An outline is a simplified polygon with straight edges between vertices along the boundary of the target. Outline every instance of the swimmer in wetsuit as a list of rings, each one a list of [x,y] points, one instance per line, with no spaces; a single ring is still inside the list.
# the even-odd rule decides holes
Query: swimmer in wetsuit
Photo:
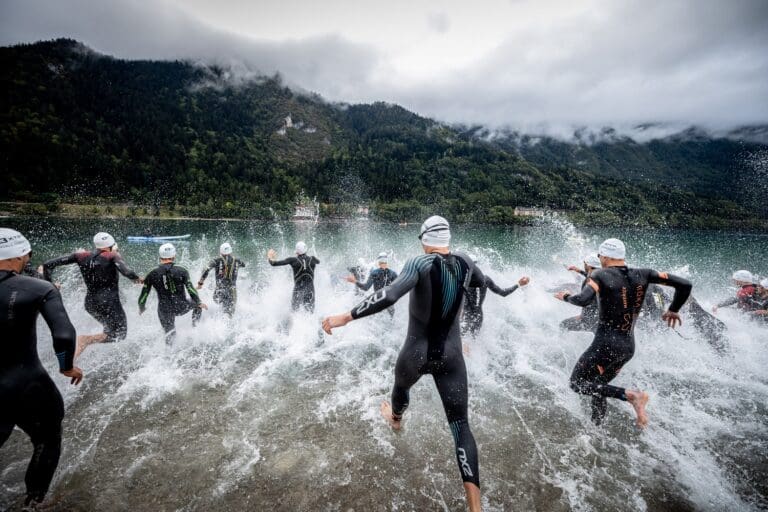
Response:
[[[388,256],[386,252],[381,252],[377,258],[378,268],[371,271],[366,282],[361,284],[358,276],[354,274],[347,277],[347,281],[355,284],[358,289],[366,291],[373,287],[374,291],[378,291],[385,287],[390,285],[399,275],[388,267]],[[394,314],[394,306],[387,309],[392,317]]]
[[[468,392],[467,377],[460,336],[459,314],[467,286],[483,286],[485,278],[469,257],[449,250],[450,234],[448,222],[442,217],[432,216],[422,226],[420,237],[425,254],[409,259],[397,279],[390,285],[367,297],[349,312],[323,319],[323,329],[330,335],[333,328],[341,327],[353,320],[377,313],[391,306],[406,293],[410,293],[408,335],[395,365],[395,381],[392,392],[392,402],[382,402],[381,414],[394,429],[400,429],[403,415],[409,403],[409,389],[425,374],[432,374],[440,395],[454,440],[456,457],[471,511],[480,511],[480,497],[477,448],[468,421]]]
[[[290,265],[293,271],[294,279],[294,287],[292,297],[292,310],[297,311],[300,307],[304,307],[308,312],[314,312],[315,302],[314,275],[316,265],[320,263],[320,260],[314,256],[307,256],[307,247],[305,243],[301,241],[296,244],[296,256],[286,258],[282,260],[276,260],[277,254],[272,248],[268,252],[269,265],[278,266]]]
[[[754,285],[756,280],[752,273],[746,270],[737,270],[732,277],[733,282],[740,288],[736,295],[719,303],[711,309],[713,313],[717,313],[718,308],[727,307],[734,305],[743,312],[752,312],[759,308],[759,303],[756,296],[758,288]]]
[[[561,291],[555,297],[575,305],[583,306],[598,297],[599,321],[592,344],[577,362],[570,379],[571,388],[576,392],[592,396],[592,419],[597,425],[602,422],[606,413],[607,397],[628,401],[635,409],[638,426],[645,427],[648,421],[645,407],[648,400],[648,394],[639,390],[631,390],[609,385],[621,369],[635,355],[634,326],[643,305],[649,283],[661,284],[675,288],[675,294],[669,309],[660,316],[671,328],[681,321],[678,312],[691,294],[692,284],[683,278],[649,269],[632,269],[627,267],[625,261],[625,245],[618,239],[608,239],[600,245],[599,253],[602,269],[595,271],[588,280],[588,286],[575,296]]]
[[[580,315],[563,320],[560,324],[561,329],[569,331],[594,331],[598,322],[598,307],[596,298],[582,308],[582,312]],[[584,261],[584,270],[572,265],[567,270],[577,272],[585,277],[581,287],[582,291],[586,287],[590,276],[594,270],[599,269],[601,265],[596,253],[587,257]]]
[[[768,278],[764,278],[759,283],[757,287],[756,298],[757,307],[750,313],[756,318],[768,322]]]
[[[71,379],[72,384],[78,385],[83,377],[82,371],[73,365],[76,342],[76,332],[68,317],[59,292],[53,285],[43,280],[20,275],[31,256],[31,245],[19,232],[6,228],[0,228],[0,330],[3,340],[0,344],[0,448],[5,443],[16,425],[29,436],[33,445],[33,453],[25,476],[26,490],[25,506],[32,508],[44,500],[60,458],[62,433],[61,425],[64,414],[64,404],[60,393],[38,358],[36,329],[38,314],[42,314],[51,331],[54,350],[58,360],[60,372]]]
[[[502,297],[506,297],[516,291],[519,287],[526,286],[530,281],[529,277],[524,276],[519,279],[517,284],[507,288],[500,288],[490,277],[485,276],[484,282],[478,287],[471,286],[467,289],[462,314],[462,330],[463,334],[468,334],[475,337],[480,330],[484,319],[482,307],[486,297],[488,290]],[[477,262],[476,257],[469,255],[475,265]]]
[[[52,270],[63,265],[77,264],[86,285],[85,310],[105,328],[101,334],[78,336],[75,358],[91,343],[112,342],[123,340],[127,335],[127,317],[120,301],[119,288],[119,274],[123,275],[137,284],[141,284],[142,280],[125,262],[117,250],[116,242],[110,234],[101,232],[95,235],[93,240],[95,251],[80,251],[47,261],[43,265],[43,273],[46,280],[52,281]]]
[[[146,308],[146,303],[152,288],[156,290],[158,297],[158,315],[161,324],[166,334],[166,343],[170,345],[176,336],[175,323],[175,318],[192,311],[192,322],[194,327],[201,317],[202,309],[207,309],[207,305],[201,302],[198,294],[190,280],[188,271],[183,267],[174,265],[176,254],[175,246],[167,242],[159,248],[160,266],[149,273],[144,280],[144,286],[139,297],[139,304],[140,314],[143,314]]]
[[[241,260],[232,256],[232,248],[230,243],[223,243],[220,247],[220,256],[211,261],[199,279],[197,289],[201,289],[211,269],[215,269],[215,273],[216,285],[213,298],[214,302],[221,305],[224,311],[229,317],[233,316],[237,300],[237,295],[236,284],[238,273],[238,269],[245,266]]]

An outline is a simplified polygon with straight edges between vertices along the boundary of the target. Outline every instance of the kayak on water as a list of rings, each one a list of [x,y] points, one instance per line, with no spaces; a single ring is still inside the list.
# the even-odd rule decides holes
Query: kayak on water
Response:
[[[172,236],[128,236],[127,239],[130,242],[164,242],[176,240],[184,240],[190,237],[190,234],[184,234],[186,235]]]

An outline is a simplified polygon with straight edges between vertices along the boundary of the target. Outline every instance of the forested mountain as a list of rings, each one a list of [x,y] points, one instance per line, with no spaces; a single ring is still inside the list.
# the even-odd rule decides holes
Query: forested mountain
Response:
[[[291,91],[276,77],[244,79],[223,68],[183,62],[124,61],[101,55],[70,39],[0,48],[1,78],[4,94],[0,99],[0,169],[6,186],[0,188],[0,199],[26,200],[62,198],[173,205],[181,214],[265,217],[289,212],[302,191],[326,204],[328,214],[361,203],[370,204],[378,217],[393,220],[414,219],[434,210],[461,221],[514,222],[514,206],[536,206],[565,211],[579,222],[767,229],[768,212],[738,196],[739,185],[728,190],[717,183],[735,183],[734,168],[745,153],[764,151],[764,146],[722,139],[706,141],[701,152],[686,141],[664,141],[649,149],[630,141],[617,141],[614,146],[578,146],[551,141],[534,145],[514,136],[487,141],[471,130],[444,125],[390,104],[352,105],[329,104],[317,96]]]

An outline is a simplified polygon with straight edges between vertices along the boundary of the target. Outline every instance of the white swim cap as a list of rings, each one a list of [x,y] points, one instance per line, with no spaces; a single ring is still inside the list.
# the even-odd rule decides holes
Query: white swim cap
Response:
[[[741,282],[754,283],[754,277],[750,271],[744,270],[739,270],[733,273],[732,280]]]
[[[380,252],[377,258],[378,263],[387,263],[388,261],[388,254],[385,252]]]
[[[442,248],[449,246],[451,237],[449,222],[444,218],[440,216],[432,216],[425,221],[422,225],[419,237],[423,245]]]
[[[600,246],[598,250],[598,255],[601,256],[621,260],[625,259],[626,251],[624,243],[618,239],[612,238],[604,241]]]
[[[304,241],[298,241],[295,247],[295,252],[300,255],[304,255],[307,251],[307,247]]]
[[[584,259],[584,263],[588,266],[594,268],[601,268],[601,263],[597,255],[595,254],[591,254]]]
[[[760,284],[760,286],[764,288],[768,288],[768,278],[764,278],[766,279],[761,280],[759,284]]]
[[[15,258],[23,256],[31,252],[31,246],[27,239],[19,232],[9,228],[0,228],[0,260],[3,260]]]
[[[103,249],[111,247],[115,245],[115,239],[109,234],[105,232],[100,232],[95,235],[93,239],[94,246],[98,249]]]
[[[162,245],[159,249],[159,254],[160,258],[164,259],[168,259],[175,258],[176,254],[176,250],[173,244],[167,243]]]
[[[231,246],[229,243],[225,242],[220,247],[220,254],[224,255],[228,255],[232,254],[233,251]]]

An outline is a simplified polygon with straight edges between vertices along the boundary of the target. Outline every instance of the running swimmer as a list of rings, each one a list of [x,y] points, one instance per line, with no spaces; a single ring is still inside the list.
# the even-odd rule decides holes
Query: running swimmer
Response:
[[[139,297],[139,304],[140,314],[143,314],[146,308],[146,303],[152,288],[156,290],[158,297],[158,316],[161,324],[166,334],[166,343],[171,344],[175,337],[175,318],[192,311],[192,323],[194,327],[201,317],[202,309],[207,309],[207,305],[201,302],[198,294],[191,282],[188,271],[183,267],[175,265],[176,249],[172,244],[166,243],[159,248],[160,266],[149,273],[144,280],[144,286]]]
[[[211,261],[199,279],[197,289],[201,289],[211,269],[215,269],[215,273],[216,285],[213,297],[214,302],[221,305],[225,313],[231,318],[234,314],[237,298],[236,284],[238,273],[238,269],[245,266],[241,260],[232,256],[232,248],[230,243],[223,243],[220,247],[220,256]]]
[[[563,320],[560,324],[561,330],[574,331],[593,331],[597,325],[598,321],[598,309],[596,297],[593,301],[583,307],[580,315]],[[583,270],[573,265],[569,266],[567,270],[579,273],[585,277],[581,287],[582,291],[586,287],[589,279],[593,271],[601,267],[600,260],[596,254],[585,257]]]
[[[64,265],[77,264],[86,285],[85,310],[103,326],[103,333],[78,336],[76,358],[91,343],[113,342],[123,340],[127,335],[127,317],[120,301],[119,286],[119,273],[138,284],[142,283],[141,277],[129,267],[118,252],[116,243],[113,237],[107,233],[102,232],[96,234],[93,239],[95,250],[91,251],[80,250],[68,255],[46,261],[43,265],[43,273],[46,280],[52,281],[52,273],[55,268]]]
[[[755,311],[758,307],[756,294],[757,290],[755,284],[756,280],[752,273],[746,270],[739,270],[733,273],[732,280],[739,289],[735,297],[732,297],[721,302],[712,308],[712,312],[716,314],[718,308],[727,307],[734,305],[739,309],[746,312]]]
[[[347,281],[355,284],[357,288],[364,291],[368,291],[372,286],[375,292],[380,290],[391,284],[399,275],[388,267],[388,256],[386,252],[381,252],[377,258],[378,268],[374,269],[370,272],[366,283],[360,283],[358,275],[353,274],[347,277]],[[388,311],[390,315],[394,315],[394,307],[390,307]]]
[[[40,362],[37,351],[37,317],[41,312],[50,329],[60,373],[69,378],[75,386],[83,379],[83,372],[73,365],[76,342],[76,332],[64,308],[60,293],[53,285],[42,280],[20,275],[31,256],[31,245],[21,234],[11,229],[0,227],[0,331],[4,334],[0,347],[0,448],[6,442],[16,425],[29,436],[33,445],[33,453],[25,476],[26,490],[25,507],[32,508],[43,502],[58,464],[61,450],[62,430],[61,425],[64,414],[64,405],[60,392]]]
[[[277,254],[274,249],[269,249],[268,254],[269,265],[278,266],[290,265],[293,271],[294,279],[294,286],[292,298],[292,310],[297,311],[300,307],[304,307],[308,312],[314,312],[315,302],[314,275],[316,265],[320,263],[320,260],[314,256],[307,256],[307,245],[302,240],[295,245],[296,257],[289,257],[282,260],[276,260]]]
[[[462,317],[464,334],[469,334],[474,337],[481,329],[484,318],[482,309],[488,290],[502,297],[506,297],[516,291],[519,287],[526,286],[530,281],[529,277],[524,276],[519,279],[517,284],[507,288],[501,288],[489,277],[485,275],[484,282],[478,287],[470,286],[466,291],[466,295],[464,303]],[[470,256],[475,265],[477,261],[474,256]]]
[[[671,327],[682,323],[678,312],[690,295],[692,287],[690,282],[682,278],[648,269],[629,269],[625,262],[625,246],[619,239],[608,239],[601,244],[598,254],[602,268],[592,273],[585,288],[577,295],[571,295],[567,292],[556,293],[556,298],[582,307],[598,297],[599,321],[592,344],[577,362],[570,379],[571,388],[576,392],[592,396],[592,420],[599,425],[603,421],[607,406],[607,397],[628,401],[636,411],[638,427],[645,427],[648,421],[645,407],[648,400],[648,394],[639,390],[630,390],[610,385],[621,369],[634,356],[634,325],[643,305],[647,288],[651,282],[675,288],[675,295],[667,311],[662,314],[662,318]]]
[[[757,299],[756,301],[758,305],[756,309],[752,313],[756,318],[761,318],[768,323],[768,278],[764,278],[759,282],[756,295]]]
[[[381,414],[393,429],[400,430],[403,415],[409,403],[409,389],[425,374],[431,374],[439,392],[454,439],[457,460],[471,512],[480,510],[480,496],[477,447],[468,422],[468,393],[467,376],[460,336],[459,313],[467,286],[481,287],[484,283],[484,276],[467,255],[449,252],[450,236],[449,223],[442,217],[432,216],[423,223],[419,237],[425,254],[407,260],[399,277],[390,285],[367,297],[349,312],[323,319],[323,329],[330,335],[333,328],[342,327],[353,320],[380,312],[391,306],[406,293],[410,292],[408,335],[395,365],[395,381],[392,392],[392,402],[382,402]]]

